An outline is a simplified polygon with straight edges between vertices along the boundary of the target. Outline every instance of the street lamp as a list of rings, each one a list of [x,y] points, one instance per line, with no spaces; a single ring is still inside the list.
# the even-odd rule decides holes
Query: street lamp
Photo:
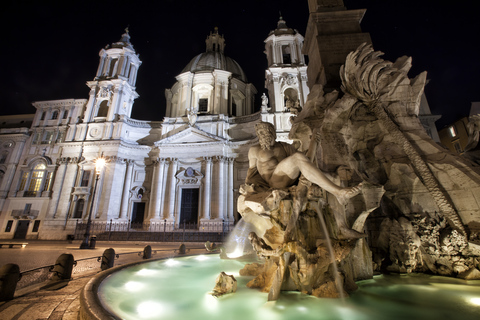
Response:
[[[98,181],[102,170],[105,165],[106,161],[103,157],[103,154],[101,157],[96,159],[95,164],[95,172],[96,174],[94,187],[90,209],[87,222],[86,230],[85,232],[83,241],[80,246],[80,249],[88,249],[89,247],[89,243],[91,224],[91,219],[95,197],[96,190]]]

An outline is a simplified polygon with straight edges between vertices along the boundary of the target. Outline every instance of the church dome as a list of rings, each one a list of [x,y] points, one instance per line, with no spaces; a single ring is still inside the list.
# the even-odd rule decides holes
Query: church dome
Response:
[[[245,82],[247,82],[246,76],[243,70],[238,63],[234,60],[226,56],[220,52],[216,52],[211,51],[202,53],[194,57],[186,66],[181,73],[189,71],[193,73],[202,72],[206,71],[209,72],[217,69],[231,72],[234,77],[239,79]]]
[[[189,71],[193,73],[210,72],[216,69],[231,72],[233,77],[243,81],[243,82],[247,82],[246,76],[243,70],[236,61],[224,55],[225,40],[222,36],[218,34],[218,28],[215,28],[215,31],[208,36],[206,40],[206,52],[200,54],[194,57],[186,66],[181,73]]]

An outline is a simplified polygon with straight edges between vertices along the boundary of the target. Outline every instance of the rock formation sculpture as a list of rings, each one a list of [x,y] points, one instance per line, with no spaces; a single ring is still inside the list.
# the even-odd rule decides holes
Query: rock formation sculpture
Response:
[[[267,259],[264,266],[247,266],[242,272],[258,276],[248,284],[269,292],[269,300],[275,300],[281,290],[296,290],[318,296],[340,296],[355,288],[354,280],[372,277],[374,263],[381,270],[401,272],[426,271],[445,275],[476,274],[479,261],[477,247],[467,241],[478,232],[472,229],[480,219],[480,175],[478,166],[443,149],[429,138],[418,118],[419,105],[426,78],[425,72],[410,80],[407,75],[411,65],[411,58],[401,57],[394,63],[381,59],[382,52],[375,52],[370,45],[363,44],[356,51],[349,54],[341,71],[343,96],[337,90],[325,94],[321,85],[314,85],[302,110],[291,118],[292,127],[289,136],[300,148],[275,141],[274,128],[262,122],[256,126],[259,144],[251,148],[249,154],[249,168],[245,185],[241,186],[238,208],[244,219],[256,225],[259,232],[251,233],[249,237],[257,254]],[[438,237],[427,236],[426,229],[436,230]],[[325,244],[330,241],[333,251]],[[372,249],[375,260],[372,264]]]
[[[235,293],[237,289],[237,282],[234,276],[233,275],[229,275],[222,271],[216,279],[216,284],[211,294],[216,297],[217,297],[230,293]]]

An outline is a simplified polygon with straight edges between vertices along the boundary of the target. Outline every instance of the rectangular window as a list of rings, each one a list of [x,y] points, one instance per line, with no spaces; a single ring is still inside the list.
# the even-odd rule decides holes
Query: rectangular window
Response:
[[[58,143],[63,142],[64,133],[65,132],[62,131],[58,132],[58,133],[56,141]]]
[[[30,211],[31,211],[32,204],[28,204],[28,202],[25,206],[24,211],[24,215],[30,215]]]
[[[457,135],[456,129],[455,126],[450,126],[448,130],[449,130],[449,133],[452,138],[456,137]]]
[[[13,224],[13,220],[8,220],[5,230],[5,232],[10,232]]]
[[[88,170],[83,172],[80,186],[83,187],[88,187],[89,183],[89,179],[90,177],[91,171]]]
[[[35,220],[34,225],[32,231],[33,232],[38,232],[40,223],[40,220]]]
[[[45,118],[45,114],[47,113],[43,112],[42,113],[40,120],[44,120]]]
[[[207,112],[208,110],[208,99],[206,98],[202,98],[204,99],[199,99],[199,112]]]
[[[84,206],[84,199],[79,199],[77,202],[73,216],[74,219],[77,219],[82,218]]]
[[[33,141],[32,144],[37,144],[39,139],[39,133],[35,133],[33,137]]]
[[[24,196],[29,197],[35,197],[40,190],[44,175],[45,171],[34,171],[33,170],[31,179],[29,183],[27,191],[24,194]]]
[[[42,140],[41,144],[51,144],[53,140],[54,132],[52,131],[46,131],[44,135],[44,139]]]
[[[69,110],[64,110],[63,115],[63,119],[67,119],[68,117]]]
[[[463,152],[462,148],[459,142],[457,141],[453,143],[454,147],[456,152],[460,154],[461,153]]]

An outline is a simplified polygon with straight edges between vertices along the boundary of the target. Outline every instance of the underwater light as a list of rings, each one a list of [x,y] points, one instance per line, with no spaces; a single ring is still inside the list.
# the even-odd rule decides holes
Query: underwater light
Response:
[[[125,282],[125,286],[126,290],[133,292],[135,292],[139,291],[145,287],[145,285],[139,282],[134,281],[130,281],[126,283]]]
[[[151,301],[146,301],[139,304],[136,309],[138,314],[141,318],[156,318],[160,315],[166,311],[162,308],[162,304],[157,302]]]
[[[173,266],[179,264],[180,262],[176,260],[172,259],[169,259],[165,261],[165,264],[169,266]]]
[[[150,269],[142,269],[138,271],[137,274],[143,276],[149,276],[157,273],[158,271]]]
[[[229,253],[227,253],[228,258],[237,258],[242,256],[243,254],[243,248],[241,248],[237,246],[233,252]]]

